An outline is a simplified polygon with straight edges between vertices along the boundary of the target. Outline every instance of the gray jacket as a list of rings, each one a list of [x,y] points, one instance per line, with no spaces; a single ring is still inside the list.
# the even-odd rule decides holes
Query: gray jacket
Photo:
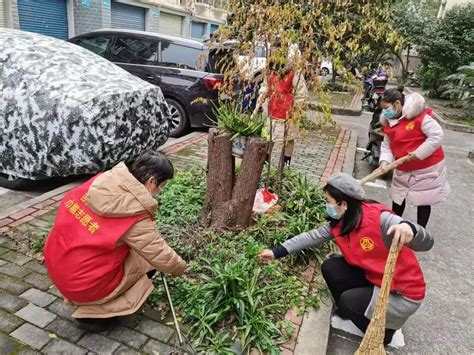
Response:
[[[284,242],[281,246],[274,249],[275,256],[278,258],[310,247],[317,247],[335,237],[331,233],[329,223],[315,229],[298,235]],[[430,250],[433,246],[434,240],[430,234],[421,226],[414,223],[410,223],[416,230],[413,240],[406,245],[414,251],[425,251]],[[403,220],[402,218],[389,212],[382,212],[380,217],[382,238],[388,249],[390,248],[392,237],[386,234],[391,225],[400,224]],[[286,250],[281,250],[282,246]]]

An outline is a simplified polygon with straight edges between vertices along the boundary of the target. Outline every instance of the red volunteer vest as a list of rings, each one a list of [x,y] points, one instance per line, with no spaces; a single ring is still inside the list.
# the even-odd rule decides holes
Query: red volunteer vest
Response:
[[[294,73],[289,71],[281,80],[277,75],[271,75],[269,78],[269,89],[270,95],[268,107],[268,112],[270,117],[274,119],[288,119],[289,113],[293,105],[293,81]]]
[[[110,294],[119,284],[124,276],[123,265],[130,248],[125,245],[116,248],[117,241],[138,221],[144,218],[148,213],[131,217],[117,218],[106,218],[93,213],[87,206],[87,193],[91,184],[96,177],[94,177],[82,185],[75,188],[67,193],[61,203],[55,223],[47,239],[44,252],[47,270],[53,282],[64,297],[74,302],[81,303],[87,303],[99,300]]]
[[[382,282],[385,266],[389,251],[383,241],[381,233],[380,214],[385,211],[391,211],[386,207],[380,204],[371,204],[363,203],[362,206],[363,215],[360,227],[352,231],[349,235],[341,236],[341,223],[331,228],[331,232],[335,237],[336,242],[345,259],[349,264],[360,268],[364,270],[367,280],[380,288]],[[414,300],[422,300],[425,295],[425,283],[422,272],[415,255],[412,250],[404,246],[400,252],[397,261],[391,288],[391,292],[397,293]]]
[[[422,144],[423,144],[427,137],[422,131],[422,123],[426,115],[432,115],[432,109],[426,109],[423,113],[415,118],[411,119],[404,118],[400,120],[398,124],[392,127],[388,126],[388,125],[383,128],[384,132],[390,139],[390,147],[396,159],[398,159],[408,154],[413,152]],[[402,171],[412,171],[427,168],[438,163],[444,159],[444,153],[442,147],[440,147],[431,155],[422,161],[417,159],[405,163],[396,168]]]

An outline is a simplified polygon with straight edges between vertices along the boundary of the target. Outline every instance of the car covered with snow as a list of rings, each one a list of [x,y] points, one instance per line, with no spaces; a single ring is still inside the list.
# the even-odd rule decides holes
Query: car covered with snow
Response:
[[[118,162],[134,160],[144,149],[156,149],[168,140],[170,113],[160,88],[138,78],[88,50],[67,42],[37,34],[0,28],[0,185],[11,188],[17,187],[24,181],[38,180],[47,178],[96,173],[108,169]]]

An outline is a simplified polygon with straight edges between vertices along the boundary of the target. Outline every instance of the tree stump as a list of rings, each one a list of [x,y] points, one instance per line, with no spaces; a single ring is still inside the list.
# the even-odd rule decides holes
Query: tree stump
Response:
[[[235,174],[235,159],[232,155],[231,133],[220,133],[215,129],[209,130],[208,145],[207,184],[206,198],[201,215],[201,222],[206,226],[216,230],[227,230],[247,228],[252,223],[252,210],[256,193],[270,143],[258,137],[250,137],[247,141],[244,154],[238,175]]]

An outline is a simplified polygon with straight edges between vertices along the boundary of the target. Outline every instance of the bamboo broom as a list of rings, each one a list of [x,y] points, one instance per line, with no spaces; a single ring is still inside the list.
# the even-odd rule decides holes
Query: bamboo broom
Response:
[[[363,339],[355,355],[382,355],[386,354],[384,346],[384,342],[386,318],[391,285],[399,252],[396,247],[396,245],[392,242],[386,264],[379,295],[375,307],[372,317]],[[372,173],[360,180],[360,184],[362,185],[380,176],[402,164],[410,160],[411,156],[407,155],[386,166],[384,170],[380,168],[376,169]]]

